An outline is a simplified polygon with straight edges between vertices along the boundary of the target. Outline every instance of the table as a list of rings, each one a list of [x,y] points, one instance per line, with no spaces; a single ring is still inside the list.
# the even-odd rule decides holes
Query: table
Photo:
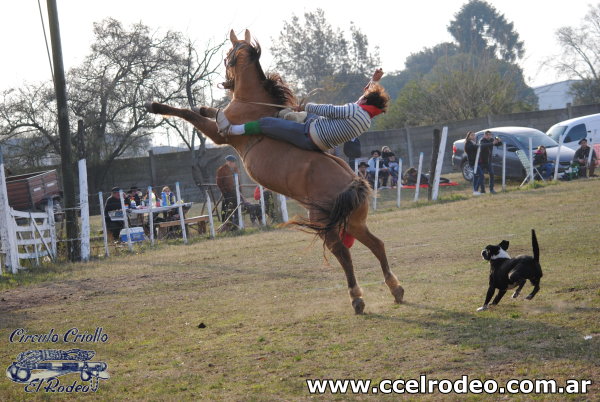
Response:
[[[133,209],[127,209],[127,213],[130,221],[136,220],[139,226],[143,226],[144,220],[144,215],[152,213],[152,214],[159,213],[165,213],[173,210],[177,210],[181,207],[182,209],[189,210],[193,204],[192,202],[187,202],[185,203],[176,203],[168,206],[154,207],[150,208],[150,207],[143,206]],[[172,225],[178,225],[185,226],[185,215],[179,219],[167,222],[173,222]],[[152,241],[154,240],[154,226],[159,226],[159,223],[154,224],[153,220],[152,220],[149,231]],[[182,234],[185,242],[187,243],[187,235],[182,230]]]

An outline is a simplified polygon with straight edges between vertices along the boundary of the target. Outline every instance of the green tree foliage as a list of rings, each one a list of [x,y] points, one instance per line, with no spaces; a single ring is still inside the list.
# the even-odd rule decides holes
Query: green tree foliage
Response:
[[[406,84],[412,80],[419,79],[430,72],[437,63],[440,58],[446,58],[454,55],[458,53],[458,49],[456,45],[452,43],[445,42],[437,45],[431,48],[424,48],[422,51],[409,55],[405,62],[405,69],[399,72],[388,74],[383,77],[381,82],[392,99],[397,98],[399,92]]]
[[[396,101],[387,113],[376,121],[376,129],[398,128],[407,125],[423,125],[449,121],[470,119],[485,116],[489,114],[500,114],[534,109],[538,101],[531,89],[526,86],[522,79],[522,71],[515,65],[495,59],[462,54],[458,54],[447,58],[440,58],[432,70],[421,78],[411,80],[400,92]]]
[[[338,28],[334,29],[328,22],[322,9],[318,9],[314,12],[306,12],[303,19],[293,15],[290,21],[285,21],[283,28],[271,49],[277,70],[301,92],[306,93],[316,88],[325,89],[314,100],[341,103],[351,101],[358,97],[362,88],[366,83],[372,72],[379,65],[379,58],[377,50],[370,52],[367,38],[354,23],[350,25],[350,40],[343,31]]]
[[[508,62],[514,62],[524,56],[524,44],[519,39],[519,35],[514,29],[513,23],[509,23],[504,16],[497,11],[493,6],[483,0],[471,0],[462,7],[448,27],[448,31],[454,38],[458,44],[460,52],[481,55],[492,55]]]
[[[574,104],[600,103],[600,3],[595,6],[591,6],[582,23],[575,27],[561,27],[556,34],[559,43],[562,49],[562,54],[554,59],[554,66],[556,70],[570,78],[580,80],[570,88],[575,97]]]

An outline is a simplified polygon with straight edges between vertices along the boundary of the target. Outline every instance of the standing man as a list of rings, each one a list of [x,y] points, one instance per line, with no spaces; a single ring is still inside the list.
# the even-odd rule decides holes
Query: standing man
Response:
[[[105,219],[107,230],[112,235],[113,241],[119,240],[121,230],[124,226],[124,220],[114,220],[110,218],[109,212],[113,211],[122,210],[121,204],[120,193],[120,187],[113,187],[111,190],[111,196],[106,200],[104,209],[105,211]],[[126,219],[125,211],[123,211],[123,219]]]
[[[237,198],[235,186],[234,174],[238,174],[239,178],[239,170],[237,164],[236,165],[237,159],[234,155],[227,155],[225,158],[225,163],[217,169],[216,176],[216,182],[218,187],[222,194],[223,200],[221,210],[222,221],[224,222],[237,207]],[[239,224],[237,214],[233,214],[232,221],[237,225]]]
[[[489,177],[489,188],[491,194],[496,194],[494,187],[494,174],[492,161],[493,147],[497,145],[501,145],[500,139],[494,139],[491,131],[487,130],[484,135],[480,142],[481,151],[480,152],[480,161],[482,169],[488,173]],[[482,177],[481,184],[481,193],[485,193],[485,181]]]
[[[586,169],[588,166],[588,161],[590,150],[592,153],[592,155],[589,167],[589,177],[595,177],[594,172],[597,161],[597,156],[595,152],[588,145],[587,139],[584,138],[579,141],[580,148],[577,149],[573,158],[573,162],[579,164],[579,177],[586,177]]]

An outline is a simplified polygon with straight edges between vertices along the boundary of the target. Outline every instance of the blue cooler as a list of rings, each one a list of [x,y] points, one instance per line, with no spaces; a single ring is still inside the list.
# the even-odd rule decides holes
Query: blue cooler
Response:
[[[131,242],[140,242],[145,240],[145,238],[144,231],[142,227],[133,227],[128,230],[130,230],[130,234]],[[120,232],[120,241],[125,242],[127,242],[127,230],[123,228]]]

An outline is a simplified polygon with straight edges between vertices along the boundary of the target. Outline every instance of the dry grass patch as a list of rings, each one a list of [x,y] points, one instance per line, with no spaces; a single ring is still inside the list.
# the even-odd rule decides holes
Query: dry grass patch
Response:
[[[370,229],[385,241],[391,266],[406,289],[405,304],[396,305],[383,282],[379,264],[368,250],[358,243],[352,250],[357,278],[365,291],[366,315],[354,316],[342,271],[333,257],[330,265],[323,262],[320,242],[311,246],[311,237],[293,230],[277,230],[184,245],[167,245],[135,255],[124,255],[107,260],[56,268],[18,286],[19,279],[3,280],[4,289],[0,294],[0,360],[7,367],[17,354],[29,348],[68,348],[74,345],[8,343],[8,336],[14,328],[26,328],[30,333],[63,332],[72,327],[88,331],[101,326],[110,337],[106,344],[76,344],[97,351],[97,359],[108,362],[111,379],[101,382],[98,397],[103,399],[186,400],[293,400],[310,398],[304,381],[308,378],[332,378],[409,379],[424,374],[436,379],[462,377],[505,380],[513,378],[600,379],[600,269],[598,263],[598,243],[600,180],[588,180],[422,207],[380,211],[370,216]],[[532,302],[506,297],[497,308],[483,313],[474,313],[486,294],[488,267],[478,254],[484,245],[510,239],[510,255],[531,254],[530,228],[536,228],[544,273],[541,290]],[[0,384],[2,400],[24,399],[23,387],[4,379]],[[600,391],[595,383],[586,399],[598,398]],[[439,400],[441,395],[428,395],[424,399]],[[351,395],[338,395],[335,399],[350,399]]]

